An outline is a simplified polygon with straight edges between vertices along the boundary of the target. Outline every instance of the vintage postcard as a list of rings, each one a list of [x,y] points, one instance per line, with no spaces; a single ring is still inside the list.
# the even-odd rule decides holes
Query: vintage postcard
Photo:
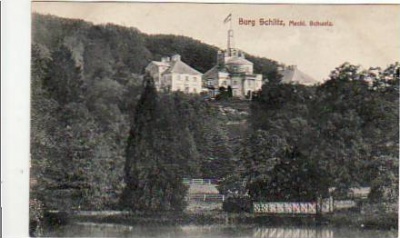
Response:
[[[399,117],[400,5],[256,4],[101,2],[64,2],[32,1],[31,82],[31,118],[30,235],[57,237],[261,237],[335,238],[346,237],[398,237],[399,153]]]

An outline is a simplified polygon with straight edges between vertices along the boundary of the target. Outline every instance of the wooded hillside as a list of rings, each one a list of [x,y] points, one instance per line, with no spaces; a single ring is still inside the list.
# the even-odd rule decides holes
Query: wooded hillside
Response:
[[[137,209],[145,208],[179,210],[184,208],[183,199],[186,189],[181,185],[182,177],[225,178],[219,189],[224,193],[237,192],[256,199],[307,201],[326,195],[329,188],[334,187],[343,195],[352,187],[371,186],[370,200],[394,202],[398,199],[399,63],[393,64],[384,69],[363,70],[359,67],[346,62],[333,70],[328,81],[320,85],[311,87],[279,83],[277,63],[269,59],[247,56],[254,64],[254,70],[271,79],[252,100],[235,104],[251,108],[238,113],[232,99],[225,97],[226,103],[206,101],[199,96],[180,93],[160,94],[152,86],[151,79],[147,79],[147,90],[143,89],[144,68],[151,60],[160,60],[161,56],[179,54],[185,62],[203,73],[215,64],[217,48],[187,37],[168,35],[146,35],[135,29],[110,24],[97,26],[83,21],[33,14],[31,134],[31,176],[37,179],[37,186],[32,188],[32,195],[45,203],[46,207],[54,209],[115,209],[130,175],[133,194],[126,194],[127,205]],[[156,195],[159,188],[163,188],[164,193]],[[166,204],[165,197],[170,199]]]
[[[144,34],[136,29],[109,24],[99,26],[79,20],[67,19],[46,15],[33,14],[32,71],[32,112],[31,131],[32,177],[36,178],[38,186],[33,189],[34,195],[51,208],[61,209],[65,208],[100,209],[114,207],[118,202],[124,183],[124,169],[128,135],[134,121],[137,103],[143,91],[143,69],[152,60],[159,60],[163,55],[181,54],[183,60],[200,71],[209,70],[215,63],[217,48],[184,36],[161,35],[153,36]],[[212,106],[199,97],[188,97],[179,93],[161,96],[166,113],[165,118],[178,118],[187,142],[187,148],[192,148],[190,161],[191,167],[180,176],[191,177],[220,177],[230,170],[229,161],[232,157],[232,151],[225,126],[227,117],[220,114],[217,106]],[[259,68],[264,61],[270,66],[275,64],[267,59],[259,59]],[[263,70],[267,74],[274,71],[277,67],[268,67]],[[226,169],[215,170],[215,166]],[[168,122],[174,125],[178,122]]]
[[[62,46],[66,46],[71,52],[76,63],[84,66],[85,76],[92,77],[104,71],[116,77],[120,77],[129,76],[130,73],[137,74],[141,74],[148,63],[153,60],[159,61],[162,56],[170,56],[173,54],[180,54],[184,62],[203,73],[212,68],[216,63],[217,54],[218,48],[188,37],[171,35],[150,35],[142,33],[137,28],[120,26],[113,24],[99,25],[95,25],[81,20],[61,18],[49,15],[33,14],[32,24],[33,28],[33,43],[45,46],[49,51],[53,51]],[[276,73],[278,62],[269,59],[248,55],[246,56],[253,62],[255,71],[263,74],[264,78],[273,78],[277,76]]]

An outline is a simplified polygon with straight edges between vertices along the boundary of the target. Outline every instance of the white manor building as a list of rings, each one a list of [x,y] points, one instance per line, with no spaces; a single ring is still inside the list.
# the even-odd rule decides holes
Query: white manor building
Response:
[[[182,61],[180,55],[174,55],[171,57],[162,57],[161,61],[153,61],[144,69],[148,73],[153,77],[157,91],[181,91],[187,93],[200,93],[202,89],[202,73],[194,69]]]

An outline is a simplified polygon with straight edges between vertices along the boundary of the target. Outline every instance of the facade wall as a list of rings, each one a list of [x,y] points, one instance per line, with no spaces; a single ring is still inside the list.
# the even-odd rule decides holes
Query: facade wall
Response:
[[[171,76],[172,81],[171,90],[174,91],[181,91],[187,93],[200,93],[202,89],[202,82],[201,75],[197,75],[179,74],[173,73]]]
[[[218,74],[210,75],[205,77],[206,85],[204,86],[209,87],[213,87],[216,89],[217,89],[222,86],[226,87],[229,85],[230,81],[229,74],[227,73],[221,72],[216,73]],[[224,85],[224,81],[225,83],[227,85]]]
[[[243,78],[241,77],[232,77],[232,81],[231,79],[232,84],[230,85],[232,88],[232,95],[235,97],[243,97]]]
[[[260,90],[262,86],[262,75],[240,76],[234,76],[230,77],[228,73],[221,73],[217,76],[216,74],[214,79],[210,77],[205,79],[206,85],[210,90],[210,96],[216,96],[217,92],[213,91],[218,91],[219,87],[223,87],[227,88],[230,86],[232,89],[232,93],[234,97],[245,97],[248,93],[248,91],[254,92]]]
[[[226,87],[231,86],[231,79],[228,77],[222,77],[224,78],[219,78],[218,83],[218,87],[223,87],[228,88]]]
[[[246,78],[246,80],[244,82],[244,92],[246,96],[248,92],[249,91],[257,91],[261,88],[260,87],[259,81],[255,80],[257,79],[252,77],[250,78]]]
[[[202,74],[193,75],[187,74],[174,73],[168,72],[170,73],[164,73],[171,67],[168,63],[168,56],[164,59],[163,57],[163,62],[151,62],[145,69],[146,72],[150,74],[150,75],[154,80],[157,91],[181,91],[187,93],[201,93],[202,89]],[[179,60],[179,56],[174,56],[172,60]]]
[[[215,89],[219,89],[217,88],[222,87],[228,88],[230,86],[232,89],[232,93],[234,97],[245,97],[248,93],[248,91],[254,92],[260,90],[262,86],[262,75],[240,76],[233,76],[231,77],[227,74],[214,79],[209,79],[209,82],[213,85]],[[216,95],[211,95],[214,96]]]

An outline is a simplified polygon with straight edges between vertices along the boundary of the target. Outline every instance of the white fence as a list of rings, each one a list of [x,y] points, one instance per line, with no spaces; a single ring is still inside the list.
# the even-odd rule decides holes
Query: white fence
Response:
[[[256,228],[253,234],[253,237],[264,238],[287,238],[310,237],[316,237],[331,238],[335,237],[332,229],[327,229],[319,228],[321,229],[309,228],[283,228],[279,227],[277,228],[267,228],[261,227],[263,228]]]
[[[272,214],[316,214],[319,209],[319,206],[317,202],[253,202],[253,213]],[[333,211],[332,199],[323,199],[320,209],[322,213],[328,213]]]
[[[253,207],[254,213],[264,213],[269,214],[267,213],[276,214],[316,214],[317,209],[316,203],[297,203],[275,202],[269,202],[267,203],[253,203]]]

